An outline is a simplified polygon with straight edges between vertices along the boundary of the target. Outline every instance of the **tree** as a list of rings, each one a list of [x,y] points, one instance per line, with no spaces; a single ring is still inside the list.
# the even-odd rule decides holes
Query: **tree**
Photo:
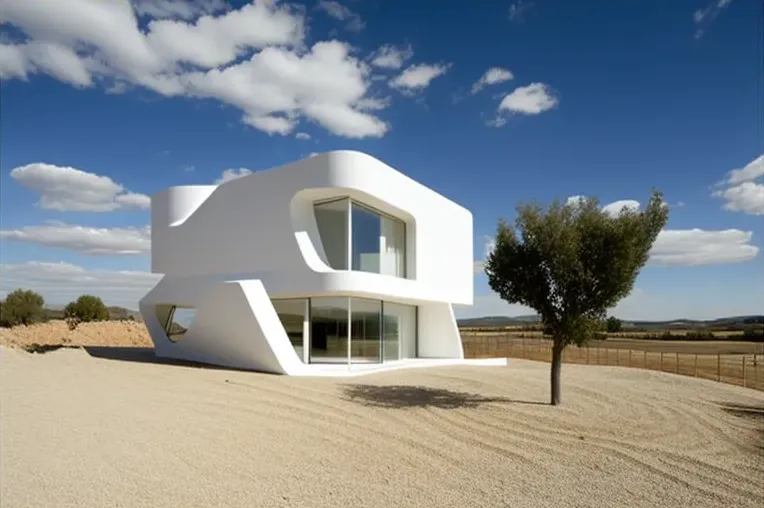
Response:
[[[45,316],[44,307],[44,300],[41,295],[31,290],[16,289],[7,295],[0,308],[0,325],[7,327],[22,325],[28,325],[39,322],[44,320]]]
[[[526,305],[537,312],[553,340],[551,375],[551,405],[557,405],[561,402],[560,377],[563,349],[570,344],[583,345],[600,330],[607,310],[631,292],[638,274],[647,261],[653,244],[668,219],[668,210],[659,191],[655,191],[643,212],[625,207],[616,215],[601,209],[595,197],[565,204],[555,201],[545,210],[535,204],[518,205],[514,229],[504,220],[499,220],[494,250],[486,257],[485,269],[490,287],[509,303]]]
[[[607,319],[606,324],[606,329],[608,333],[617,333],[621,332],[622,328],[622,323],[617,317],[612,316]]]
[[[80,322],[102,321],[109,319],[109,312],[107,307],[99,297],[91,295],[82,295],[76,301],[68,303],[64,310],[64,316],[72,330]]]

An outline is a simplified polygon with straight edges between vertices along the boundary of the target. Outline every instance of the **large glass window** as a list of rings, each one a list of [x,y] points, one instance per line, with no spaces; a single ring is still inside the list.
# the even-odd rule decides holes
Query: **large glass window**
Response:
[[[401,277],[406,277],[406,266],[405,241],[406,235],[404,222],[388,216],[382,215],[380,223],[381,224],[380,239],[380,269],[379,273]]]
[[[347,270],[349,266],[349,202],[347,198],[314,204],[314,208],[316,220],[322,244],[330,267],[337,270]]]
[[[352,256],[352,270],[376,273],[380,273],[380,249],[381,219],[380,215],[365,207],[353,203],[351,225],[352,231],[351,238],[352,244],[351,248]]]
[[[380,363],[381,343],[381,322],[382,302],[377,300],[350,298],[351,318],[351,363]]]
[[[399,219],[389,216],[362,204],[344,198],[331,201],[316,203],[314,207],[319,233],[329,265],[335,269],[341,270],[348,269],[401,277],[406,277],[406,253],[405,246],[406,234],[405,223]]]
[[[274,307],[289,339],[301,361],[307,362],[308,358],[305,340],[305,330],[308,319],[308,299],[282,299],[271,301]]]

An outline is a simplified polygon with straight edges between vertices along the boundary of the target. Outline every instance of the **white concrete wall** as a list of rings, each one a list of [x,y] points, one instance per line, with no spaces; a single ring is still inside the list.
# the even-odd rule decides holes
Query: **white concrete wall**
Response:
[[[193,186],[173,187],[152,197],[152,271],[174,277],[233,274],[238,277],[261,279],[270,297],[275,298],[337,292],[351,295],[471,304],[473,297],[473,261],[472,216],[469,211],[368,155],[350,151],[338,151],[315,156],[286,166],[259,172],[216,186]],[[409,280],[375,274],[332,270],[326,263],[313,212],[313,201],[345,194],[407,222],[407,255]]]

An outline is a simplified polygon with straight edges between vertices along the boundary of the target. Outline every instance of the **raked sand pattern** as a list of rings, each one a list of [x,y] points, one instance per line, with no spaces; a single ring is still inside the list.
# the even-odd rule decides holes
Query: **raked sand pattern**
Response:
[[[0,507],[28,507],[381,507],[737,507],[764,507],[764,395],[754,390],[663,373],[613,367],[563,365],[563,407],[548,407],[548,364],[512,359],[508,367],[447,367],[392,372],[351,379],[308,379],[134,361],[149,356],[66,348],[42,355],[4,347],[0,349]]]

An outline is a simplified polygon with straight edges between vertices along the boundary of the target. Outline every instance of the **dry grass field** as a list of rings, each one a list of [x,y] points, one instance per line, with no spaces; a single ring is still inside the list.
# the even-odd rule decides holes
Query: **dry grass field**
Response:
[[[676,341],[614,338],[603,341],[593,341],[588,347],[582,348],[571,346],[564,351],[563,362],[568,363],[619,366],[655,370],[697,377],[764,390],[764,343],[726,341]],[[524,338],[505,332],[484,332],[476,333],[463,330],[462,334],[465,356],[474,358],[489,357],[512,357],[551,362],[551,341],[540,337]]]

